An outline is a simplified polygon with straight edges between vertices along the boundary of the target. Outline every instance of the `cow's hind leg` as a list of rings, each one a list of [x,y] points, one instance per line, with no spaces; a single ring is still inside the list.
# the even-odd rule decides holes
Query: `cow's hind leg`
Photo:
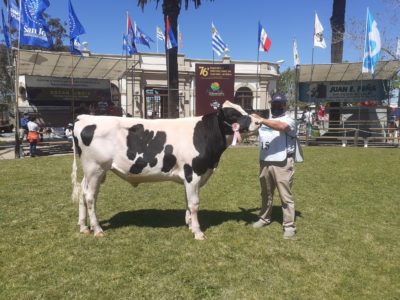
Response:
[[[201,231],[200,226],[198,219],[199,201],[199,183],[193,181],[190,183],[185,182],[185,187],[188,204],[188,208],[190,213],[189,217],[187,212],[186,215],[186,219],[188,222],[188,217],[190,218],[189,221],[190,221],[188,225],[191,224],[191,228],[192,232],[194,235],[195,239],[200,240],[206,239],[205,238],[205,234]]]
[[[104,235],[103,231],[98,222],[96,214],[96,201],[100,186],[101,182],[104,181],[105,174],[105,170],[98,167],[88,172],[85,169],[85,176],[83,180],[83,193],[84,201],[86,205],[89,217],[91,230],[93,230],[95,236],[100,237]]]
[[[83,179],[81,185],[81,191],[79,195],[79,215],[78,224],[80,227],[80,233],[85,234],[89,234],[90,232],[89,228],[87,225],[87,206],[86,201],[84,197],[83,191],[84,189],[85,179]]]

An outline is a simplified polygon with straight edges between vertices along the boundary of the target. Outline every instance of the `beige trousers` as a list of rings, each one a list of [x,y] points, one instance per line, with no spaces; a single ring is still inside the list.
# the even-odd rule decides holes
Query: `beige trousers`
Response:
[[[295,230],[295,210],[294,199],[292,191],[292,186],[294,178],[294,160],[292,157],[288,157],[284,162],[272,162],[260,161],[260,172],[259,177],[261,189],[261,198],[262,202],[260,214],[260,217],[270,224],[271,220],[273,198],[275,189],[277,189],[279,193],[282,205],[283,217],[283,226],[284,230],[290,228]]]

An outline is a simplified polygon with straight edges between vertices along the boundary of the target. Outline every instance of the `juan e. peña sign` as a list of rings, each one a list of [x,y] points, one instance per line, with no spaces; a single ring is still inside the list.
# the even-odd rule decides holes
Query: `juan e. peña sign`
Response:
[[[365,80],[363,81],[347,81],[327,82],[299,83],[299,100],[306,102],[324,101],[329,102],[342,102],[374,101],[380,101],[388,98],[389,88],[389,80]]]

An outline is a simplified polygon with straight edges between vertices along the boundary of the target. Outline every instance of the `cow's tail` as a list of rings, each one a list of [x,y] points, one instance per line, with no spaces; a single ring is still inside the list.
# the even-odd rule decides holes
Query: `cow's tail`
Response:
[[[81,187],[77,179],[77,165],[76,152],[75,137],[74,135],[72,140],[73,142],[73,160],[71,176],[72,187],[73,187],[71,198],[73,202],[78,202],[81,191]]]

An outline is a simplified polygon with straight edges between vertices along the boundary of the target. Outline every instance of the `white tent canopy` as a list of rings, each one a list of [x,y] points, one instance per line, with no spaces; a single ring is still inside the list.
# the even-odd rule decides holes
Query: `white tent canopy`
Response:
[[[118,79],[122,76],[127,69],[131,68],[135,61],[133,57],[123,58],[125,57],[107,56],[98,56],[94,55],[84,56],[73,56],[69,53],[65,52],[52,52],[32,50],[19,50],[19,75],[49,76],[58,77],[67,77],[105,79],[113,80]]]
[[[309,65],[299,65],[299,73],[298,82],[313,82],[346,81],[369,80],[373,79],[370,73],[361,73],[362,69],[362,65],[361,61],[356,63],[321,64]],[[396,60],[390,61],[379,61],[376,70],[374,79],[389,80],[400,70],[400,61]]]

